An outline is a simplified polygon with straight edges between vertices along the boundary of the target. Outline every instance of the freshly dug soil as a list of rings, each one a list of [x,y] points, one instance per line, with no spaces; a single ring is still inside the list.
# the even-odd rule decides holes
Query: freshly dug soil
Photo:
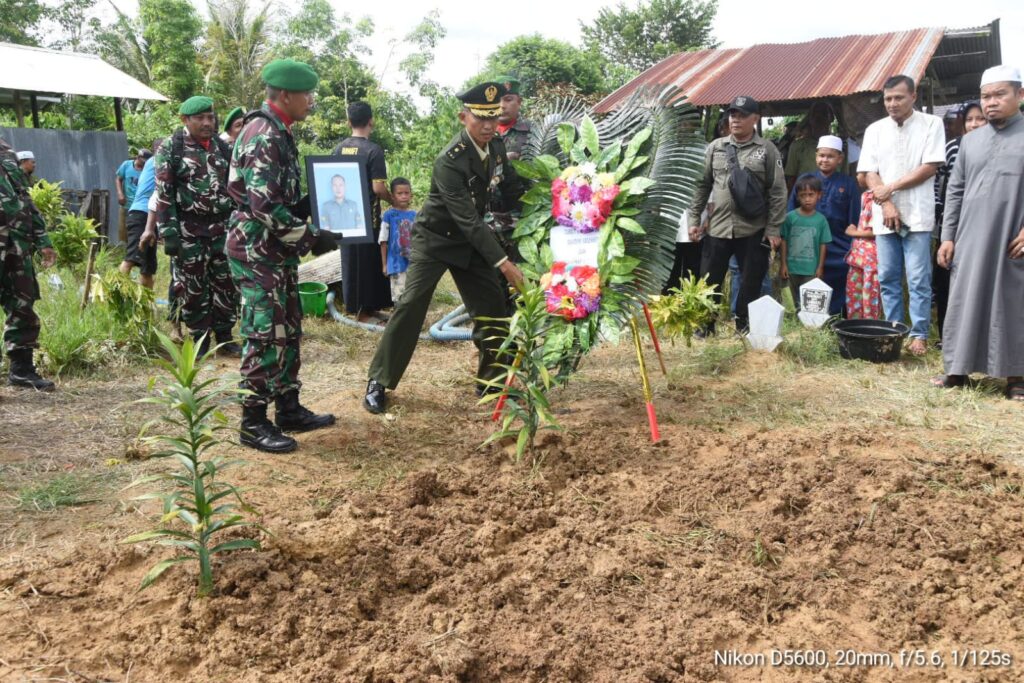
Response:
[[[559,398],[565,433],[542,436],[538,466],[511,463],[509,446],[478,447],[491,429],[485,416],[466,412],[464,395],[448,403],[425,385],[402,392],[393,420],[356,415],[355,390],[319,403],[349,407],[338,428],[303,436],[301,452],[282,458],[244,453],[252,464],[237,472],[274,536],[262,536],[265,551],[228,554],[217,563],[217,595],[194,599],[195,569],[174,568],[152,588],[137,593],[140,578],[170,549],[117,545],[115,540],[153,525],[154,509],[101,503],[38,522],[42,538],[65,538],[60,548],[34,554],[21,545],[0,567],[0,677],[5,680],[310,682],[351,681],[751,681],[1021,680],[1024,662],[1022,472],[992,455],[928,451],[917,438],[846,424],[769,429],[759,425],[704,426],[670,418],[687,400],[686,390],[661,392],[663,444],[650,445],[638,400]],[[771,650],[824,650],[829,667],[772,666]],[[946,667],[901,662],[899,651],[939,652]],[[964,667],[955,667],[952,651],[976,651]],[[760,653],[766,663],[735,664]]]

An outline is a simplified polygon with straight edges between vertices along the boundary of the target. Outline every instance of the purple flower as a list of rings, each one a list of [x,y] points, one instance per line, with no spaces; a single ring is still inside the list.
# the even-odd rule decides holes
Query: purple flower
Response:
[[[589,184],[580,185],[574,184],[570,188],[570,198],[572,202],[579,202],[586,203],[590,201],[592,196],[592,191]]]

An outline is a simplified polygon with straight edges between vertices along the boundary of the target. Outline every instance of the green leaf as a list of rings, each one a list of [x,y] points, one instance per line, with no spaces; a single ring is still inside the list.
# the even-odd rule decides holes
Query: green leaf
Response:
[[[594,162],[600,172],[617,165],[622,151],[621,139],[617,139],[614,143],[605,148],[597,157]]]
[[[520,430],[516,446],[516,461],[521,460],[531,442],[530,432],[528,428],[525,427]]]
[[[140,590],[147,588],[155,582],[167,569],[176,564],[187,561],[192,558],[184,557],[177,557],[161,561],[150,570],[143,578],[140,586]]]
[[[560,148],[565,155],[569,157],[576,135],[576,131],[574,126],[570,123],[562,123],[558,125],[557,137],[558,143]]]
[[[577,141],[570,151],[570,158],[572,162],[579,164],[587,161],[588,158],[582,141]]]
[[[600,152],[600,145],[598,131],[592,119],[588,115],[583,118],[580,129],[581,140],[585,148],[589,151],[592,156],[597,156]]]
[[[623,237],[621,233],[613,231],[608,242],[607,258],[614,259],[625,255],[625,246]]]
[[[561,174],[561,165],[559,161],[556,157],[549,155],[542,155],[535,158],[534,162],[537,167],[542,170],[544,178],[551,182]]]
[[[615,224],[617,228],[638,234],[645,234],[646,232],[642,226],[634,219],[627,216],[619,216],[616,220]]]
[[[631,275],[637,266],[640,264],[641,260],[638,258],[626,255],[612,260],[611,265],[612,272],[617,275]]]
[[[519,241],[517,246],[522,257],[527,261],[531,263],[537,262],[538,258],[538,249],[536,240],[531,237],[525,237]]]
[[[655,181],[647,177],[639,176],[625,182],[620,185],[620,191],[626,192],[630,195],[643,195],[649,188],[655,184]]]
[[[649,126],[636,133],[627,145],[626,152],[626,158],[633,158],[637,156],[642,146],[652,135],[652,130]]]
[[[531,161],[525,160],[511,160],[512,166],[520,177],[532,180],[539,180],[543,175],[543,170]]]
[[[258,540],[252,539],[235,539],[214,546],[210,551],[211,554],[218,553],[224,551],[247,549],[259,550],[261,546]]]

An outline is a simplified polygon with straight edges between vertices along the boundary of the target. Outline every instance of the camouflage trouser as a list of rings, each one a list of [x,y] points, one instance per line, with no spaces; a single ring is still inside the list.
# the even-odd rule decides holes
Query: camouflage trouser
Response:
[[[301,313],[297,284],[297,268],[293,266],[270,266],[229,258],[231,273],[241,293],[241,314],[240,333],[243,339],[243,352],[240,371],[242,378],[240,386],[254,393],[245,397],[244,404],[249,407],[267,404],[274,398],[301,387],[298,377],[300,367]]]
[[[215,237],[196,237],[182,234],[181,251],[176,260],[177,285],[179,296],[181,319],[193,333],[212,330],[220,334],[229,334],[237,318],[238,292],[232,278],[225,251],[226,234]]]
[[[4,251],[0,268],[0,303],[6,315],[3,335],[4,349],[7,353],[19,349],[30,349],[38,347],[38,338],[40,330],[40,320],[33,310],[34,302],[39,299],[39,288],[31,255],[31,245],[26,241],[11,235],[9,247]]]

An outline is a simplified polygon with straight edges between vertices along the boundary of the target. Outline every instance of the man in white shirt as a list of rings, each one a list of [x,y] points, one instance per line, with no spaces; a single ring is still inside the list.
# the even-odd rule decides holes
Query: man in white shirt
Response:
[[[935,220],[935,203],[932,179],[945,160],[944,127],[941,118],[913,110],[916,95],[914,81],[904,74],[888,78],[883,87],[884,103],[889,116],[870,125],[865,134],[857,172],[866,174],[867,186],[881,210],[884,224],[876,232],[882,305],[887,320],[902,321],[904,316],[902,282],[905,270],[909,290],[911,330],[909,351],[917,356],[926,353],[931,317],[932,281],[931,236]]]

